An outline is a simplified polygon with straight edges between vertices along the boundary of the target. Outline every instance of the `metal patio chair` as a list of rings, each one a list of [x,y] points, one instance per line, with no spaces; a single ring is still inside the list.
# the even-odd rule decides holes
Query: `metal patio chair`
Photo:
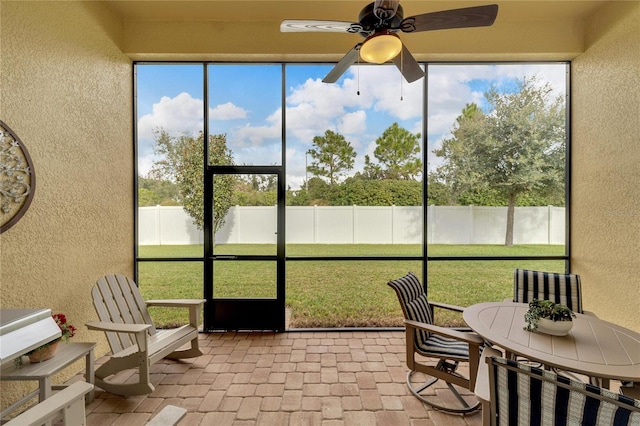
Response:
[[[604,425],[623,426],[640,424],[640,401],[599,387],[560,376],[554,373],[500,357],[488,356],[486,360],[488,367],[488,404],[490,408],[488,415],[483,417],[483,426],[494,426],[531,424]]]
[[[409,369],[407,376],[407,385],[414,396],[424,403],[434,408],[445,412],[463,414],[472,412],[480,408],[480,403],[472,394],[464,396],[460,393],[473,393],[483,338],[466,330],[436,326],[433,320],[433,311],[435,307],[454,311],[463,312],[461,307],[428,301],[425,289],[416,276],[410,272],[402,277],[387,283],[396,293],[404,314],[406,331],[406,362]],[[440,379],[443,380],[455,397],[452,404],[445,405],[435,396],[426,394],[427,390]],[[469,378],[462,376],[457,370],[460,362],[469,364]],[[425,375],[426,383],[415,379],[417,372]]]
[[[575,274],[566,274],[546,272],[522,269],[514,269],[514,291],[513,302],[528,303],[534,299],[543,300],[548,300],[565,305],[574,312],[583,313],[582,300],[582,294],[580,276]]]

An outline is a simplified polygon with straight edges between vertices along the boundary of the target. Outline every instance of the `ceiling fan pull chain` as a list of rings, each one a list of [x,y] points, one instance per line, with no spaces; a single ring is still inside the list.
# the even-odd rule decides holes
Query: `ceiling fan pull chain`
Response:
[[[359,58],[358,56],[357,67],[357,95],[360,96],[359,84],[360,80],[360,65]]]
[[[401,49],[400,56],[401,54],[400,59],[401,59],[400,64],[400,68],[401,72],[400,77],[400,100],[403,101],[403,81],[404,77],[403,66],[404,65],[403,58],[403,52]]]

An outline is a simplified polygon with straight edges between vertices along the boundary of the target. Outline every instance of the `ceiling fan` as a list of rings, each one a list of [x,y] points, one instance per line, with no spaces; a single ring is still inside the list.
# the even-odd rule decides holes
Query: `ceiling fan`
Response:
[[[399,32],[408,33],[446,29],[491,26],[495,21],[498,10],[497,4],[455,9],[422,14],[405,18],[398,0],[376,0],[361,9],[357,23],[341,21],[313,20],[283,20],[280,27],[281,32],[322,32],[359,33],[365,40],[356,44],[322,80],[326,83],[333,83],[354,63],[360,58],[367,62],[382,64],[390,60],[397,66],[407,82],[412,82],[424,76],[424,72],[413,56],[403,44],[397,34]]]

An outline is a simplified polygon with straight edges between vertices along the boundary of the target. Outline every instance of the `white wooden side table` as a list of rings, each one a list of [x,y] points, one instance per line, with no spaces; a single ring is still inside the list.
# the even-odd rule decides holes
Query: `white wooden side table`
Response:
[[[39,381],[39,388],[5,409],[0,415],[2,419],[26,402],[38,395],[40,403],[51,396],[53,391],[65,388],[68,385],[53,385],[51,379],[53,375],[61,371],[79,359],[85,356],[85,372],[86,382],[94,385],[94,349],[97,343],[90,342],[86,343],[61,343],[55,356],[48,360],[38,363],[31,363],[27,362],[18,368],[12,363],[3,367],[0,373],[0,381]],[[93,402],[94,394],[93,389],[88,395],[87,403]]]

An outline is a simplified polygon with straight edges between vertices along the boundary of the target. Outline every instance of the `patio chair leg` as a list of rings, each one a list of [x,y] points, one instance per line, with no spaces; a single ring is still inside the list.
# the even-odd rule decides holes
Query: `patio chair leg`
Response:
[[[422,383],[416,386],[412,382],[412,377],[415,371],[409,371],[407,375],[407,385],[412,394],[423,403],[432,408],[441,411],[454,414],[459,414],[463,415],[472,413],[481,408],[480,400],[470,405],[450,383],[446,383],[448,387],[460,403],[458,407],[448,407],[435,402],[420,394],[426,389],[436,383],[438,378],[431,377],[426,383]]]
[[[435,378],[433,378],[429,380],[421,386],[417,388],[415,388],[415,392],[418,393],[420,393],[430,386],[434,384],[439,379]]]
[[[448,383],[446,383],[448,387],[463,407],[470,408],[470,406],[468,403],[460,394],[455,388],[452,384],[447,382]]]

